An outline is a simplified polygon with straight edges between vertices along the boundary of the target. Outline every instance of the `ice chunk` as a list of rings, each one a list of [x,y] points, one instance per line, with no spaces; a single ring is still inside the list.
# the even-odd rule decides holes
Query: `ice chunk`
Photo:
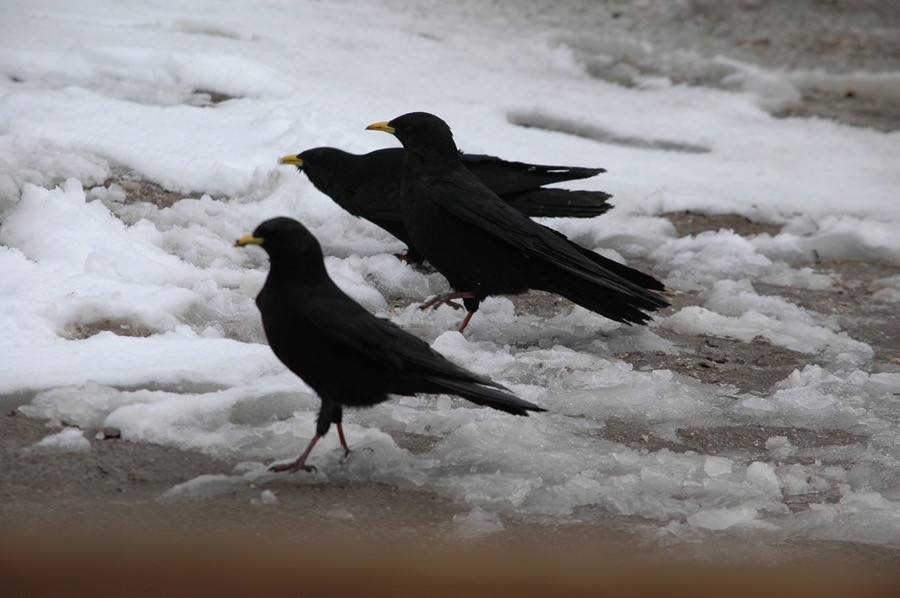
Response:
[[[455,528],[451,535],[454,537],[468,539],[481,537],[502,531],[505,529],[500,517],[497,513],[487,511],[479,507],[474,507],[470,512],[464,515],[454,515],[453,520]]]
[[[750,410],[769,412],[777,410],[770,400],[761,397],[753,396],[749,396],[740,400],[740,405]]]
[[[873,350],[866,344],[849,338],[846,333],[837,333],[822,325],[811,324],[793,319],[786,313],[775,316],[769,316],[752,309],[747,310],[736,316],[728,316],[700,306],[687,306],[668,317],[664,323],[674,331],[683,334],[702,334],[724,338],[734,338],[748,342],[760,336],[773,344],[797,351],[811,354],[826,351],[834,356],[841,354],[857,362],[861,362],[873,355]]]
[[[23,450],[29,453],[35,453],[39,454],[50,453],[74,453],[89,452],[91,449],[90,441],[84,436],[83,430],[76,428],[67,428],[57,433],[46,437],[35,444]]]
[[[160,500],[175,500],[179,499],[202,500],[216,497],[225,494],[229,494],[246,487],[248,482],[242,477],[219,474],[203,474],[183,483],[175,485],[161,495]]]
[[[704,460],[704,471],[711,477],[716,477],[730,473],[731,474],[733,463],[730,459],[721,457],[709,456]]]
[[[106,417],[121,396],[120,391],[93,381],[88,381],[84,385],[74,386],[65,386],[39,393],[32,402],[19,408],[22,413],[31,417],[43,417],[58,425],[63,422],[89,428],[101,427]]]
[[[254,498],[251,502],[256,505],[273,505],[278,504],[278,499],[275,493],[271,490],[266,489],[261,492],[259,498]]]
[[[780,485],[773,466],[759,461],[754,461],[747,469],[746,476],[748,481],[759,489],[768,494],[773,495],[780,495]]]
[[[741,507],[713,509],[700,511],[688,516],[687,523],[696,528],[718,531],[724,530],[736,526],[745,526],[750,527],[771,526],[771,524],[765,524],[757,519],[758,509],[748,506]]]
[[[780,458],[784,458],[790,455],[796,451],[796,447],[794,447],[786,436],[774,436],[767,439],[764,447],[773,455]]]

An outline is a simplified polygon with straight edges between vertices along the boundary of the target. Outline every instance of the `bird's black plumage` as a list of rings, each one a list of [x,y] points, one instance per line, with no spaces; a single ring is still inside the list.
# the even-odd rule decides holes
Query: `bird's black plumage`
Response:
[[[529,411],[544,411],[540,407],[514,396],[499,384],[454,365],[421,340],[388,321],[371,314],[337,287],[326,272],[319,243],[303,225],[293,219],[281,217],[263,222],[253,233],[238,240],[235,245],[259,244],[270,256],[270,272],[256,300],[269,344],[278,358],[315,390],[323,403],[317,419],[316,435],[302,456],[297,461],[276,470],[308,469],[305,460],[316,441],[327,432],[332,422],[337,424],[342,445],[348,451],[341,426],[342,408],[370,406],[387,400],[389,394],[444,393],[458,395],[470,401],[516,415],[527,415]]]
[[[406,155],[402,148],[383,149],[360,155],[329,147],[319,147],[281,158],[281,163],[294,165],[305,173],[316,188],[330,197],[350,214],[364,218],[386,230],[409,246],[408,258],[412,261],[422,261],[419,253],[411,243],[402,217],[401,176]],[[613,207],[607,202],[611,195],[601,191],[583,191],[543,187],[553,183],[587,178],[606,171],[601,168],[591,168],[537,165],[503,160],[494,156],[460,153],[459,159],[478,179],[510,205],[527,215],[537,217],[593,217],[604,213]]]
[[[413,243],[458,292],[452,298],[465,298],[469,313],[463,323],[464,328],[480,300],[495,294],[518,294],[530,289],[539,289],[559,294],[586,308],[614,320],[630,324],[646,322],[651,317],[645,313],[669,305],[666,301],[652,290],[663,290],[663,285],[653,277],[617,263],[577,245],[558,232],[536,223],[501,200],[462,166],[450,129],[444,121],[431,114],[418,112],[404,115],[387,122],[370,125],[369,129],[388,131],[396,135],[407,151],[403,177],[403,207],[404,221]]]

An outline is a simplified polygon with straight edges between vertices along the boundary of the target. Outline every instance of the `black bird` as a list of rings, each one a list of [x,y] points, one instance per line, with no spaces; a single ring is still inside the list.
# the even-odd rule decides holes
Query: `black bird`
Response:
[[[316,433],[301,456],[295,462],[270,467],[272,471],[315,470],[304,463],[317,442],[335,422],[345,455],[350,452],[342,430],[342,411],[344,406],[359,407],[371,406],[387,400],[389,394],[444,393],[458,395],[474,403],[491,407],[515,415],[528,415],[528,411],[546,411],[509,393],[505,387],[454,365],[420,339],[406,332],[391,322],[373,315],[338,288],[326,273],[320,245],[311,233],[296,220],[280,217],[265,221],[251,234],[236,240],[235,246],[259,245],[269,254],[270,272],[256,300],[267,339],[276,356],[315,390],[322,402],[317,420]]]
[[[354,216],[365,218],[404,242],[409,249],[404,259],[419,263],[424,260],[411,242],[402,218],[401,181],[405,152],[402,148],[383,149],[359,155],[328,147],[317,147],[297,154],[281,157],[280,163],[293,165],[305,173],[316,188]],[[591,177],[606,171],[601,168],[591,168],[537,165],[508,161],[493,156],[459,153],[460,161],[483,183],[510,205],[531,217],[593,217],[604,213],[613,207],[606,202],[611,196],[603,191],[580,191],[542,187],[548,184]]]
[[[455,292],[439,296],[422,305],[422,309],[446,303],[458,308],[452,299],[463,299],[468,312],[459,330],[464,330],[481,300],[494,294],[518,294],[533,288],[559,294],[588,309],[619,322],[643,324],[651,317],[641,310],[653,311],[669,304],[652,290],[662,290],[664,285],[652,277],[603,257],[570,241],[562,234],[536,223],[501,200],[462,165],[449,126],[440,118],[424,112],[414,112],[383,122],[371,124],[367,129],[384,131],[396,135],[407,152],[403,175],[403,209],[404,221],[413,243],[431,264],[447,278]]]

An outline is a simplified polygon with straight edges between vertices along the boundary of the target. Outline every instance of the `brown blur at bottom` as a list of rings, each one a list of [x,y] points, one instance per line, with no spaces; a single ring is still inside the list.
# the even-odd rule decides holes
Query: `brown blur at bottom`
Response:
[[[900,571],[822,561],[785,565],[733,565],[664,562],[632,552],[623,554],[613,545],[595,549],[544,549],[537,545],[512,548],[481,542],[447,542],[429,548],[416,541],[355,541],[351,539],[306,541],[233,536],[199,538],[164,535],[138,537],[124,532],[116,537],[109,535],[46,537],[4,535],[0,540],[0,577],[4,596],[325,596],[359,595],[370,596],[454,596],[465,595],[566,596],[680,594],[731,596],[896,596],[900,583]]]

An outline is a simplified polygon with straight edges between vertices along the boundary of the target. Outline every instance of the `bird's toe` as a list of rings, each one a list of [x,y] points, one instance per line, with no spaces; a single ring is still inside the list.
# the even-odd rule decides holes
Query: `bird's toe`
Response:
[[[316,472],[317,468],[311,465],[307,465],[298,461],[293,462],[276,464],[269,467],[268,471],[273,472],[284,472],[293,473],[302,470],[308,472]]]

